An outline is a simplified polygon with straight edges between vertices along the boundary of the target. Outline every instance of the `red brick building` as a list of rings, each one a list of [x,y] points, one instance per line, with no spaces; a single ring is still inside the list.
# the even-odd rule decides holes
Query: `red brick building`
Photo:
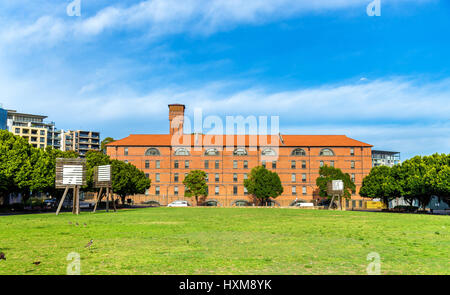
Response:
[[[146,173],[152,181],[152,186],[144,196],[135,196],[135,201],[154,200],[164,205],[175,200],[184,199],[184,190],[183,179],[189,171],[198,169],[206,172],[208,176],[208,200],[221,206],[229,206],[249,202],[249,197],[242,183],[254,166],[263,165],[279,174],[284,188],[284,193],[274,201],[282,206],[288,206],[297,200],[302,200],[316,202],[319,198],[315,183],[321,164],[337,167],[350,174],[356,183],[357,189],[350,201],[344,201],[343,206],[347,208],[364,208],[364,201],[358,194],[363,179],[372,169],[371,145],[340,135],[271,135],[265,136],[184,134],[183,129],[185,105],[174,104],[169,106],[170,134],[132,135],[107,145],[107,154],[113,159],[129,162]]]

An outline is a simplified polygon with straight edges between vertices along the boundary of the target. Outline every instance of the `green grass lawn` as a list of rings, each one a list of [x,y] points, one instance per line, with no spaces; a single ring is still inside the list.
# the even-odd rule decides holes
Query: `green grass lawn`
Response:
[[[81,274],[311,274],[366,274],[368,252],[376,252],[381,255],[381,274],[450,274],[450,218],[446,216],[335,211],[259,208],[147,208],[149,209],[123,210],[116,213],[99,212],[95,214],[85,212],[78,216],[67,213],[57,216],[53,214],[43,214],[0,217],[0,252],[5,252],[7,260],[0,260],[0,274],[65,274],[68,263],[66,259],[69,252],[78,252],[81,256]],[[91,239],[95,240],[91,250],[84,247]],[[41,261],[40,265],[32,265],[36,261]]]

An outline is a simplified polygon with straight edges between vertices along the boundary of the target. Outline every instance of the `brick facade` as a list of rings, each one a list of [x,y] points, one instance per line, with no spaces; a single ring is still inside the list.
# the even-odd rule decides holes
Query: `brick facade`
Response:
[[[181,144],[172,142],[174,133],[182,134],[182,124],[171,124],[170,135],[134,135],[107,145],[107,153],[111,158],[131,163],[148,175],[153,184],[145,196],[136,196],[135,201],[155,200],[164,205],[175,200],[184,199],[184,190],[183,179],[189,171],[199,169],[208,173],[208,200],[215,200],[222,206],[231,206],[236,200],[250,200],[249,196],[245,193],[243,182],[245,174],[249,174],[253,167],[265,164],[266,168],[279,173],[285,192],[275,200],[280,206],[288,206],[297,199],[314,202],[320,199],[315,183],[321,163],[325,165],[333,165],[354,177],[357,190],[349,202],[344,202],[344,207],[363,207],[362,199],[357,193],[362,185],[362,180],[372,169],[371,152],[371,145],[340,135],[317,135],[313,136],[301,135],[257,136],[255,142],[248,136],[183,135],[185,140]],[[180,110],[184,111],[184,105],[169,105],[169,120],[180,116]],[[236,148],[245,148],[247,155],[235,155]],[[277,156],[262,155],[266,149],[272,149]],[[188,155],[179,155],[180,149],[187,150]],[[214,148],[218,155],[207,155],[207,151],[211,152]],[[330,149],[333,155],[321,155],[321,151],[330,153]],[[230,145],[230,138],[234,139],[234,144]],[[296,156],[294,150],[299,151]],[[242,139],[243,143],[237,142]],[[198,144],[203,147],[194,146]]]

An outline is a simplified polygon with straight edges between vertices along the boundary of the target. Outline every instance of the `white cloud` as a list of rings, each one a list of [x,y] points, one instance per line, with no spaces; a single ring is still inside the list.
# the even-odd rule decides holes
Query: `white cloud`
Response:
[[[41,16],[36,20],[25,19],[20,21],[11,17],[4,17],[5,20],[0,30],[0,39],[4,45],[11,44],[15,42],[34,40],[43,44],[52,45],[59,40],[70,40],[74,38],[84,38],[98,35],[110,29],[140,30],[152,37],[178,33],[203,34],[211,34],[241,25],[255,25],[280,20],[307,13],[320,13],[358,7],[364,15],[367,4],[371,2],[367,0],[264,0],[257,1],[239,0],[147,0],[125,7],[119,4],[112,4],[100,10],[92,16],[86,16],[87,12],[82,12],[82,18],[63,16],[63,14],[48,13]],[[404,3],[413,4],[434,1],[432,0],[383,0],[383,5]],[[64,9],[60,5],[51,9]]]
[[[56,121],[59,128],[85,128],[102,130],[104,136],[124,137],[131,133],[165,133],[167,128],[167,103],[186,103],[189,117],[195,108],[202,108],[204,116],[217,115],[223,118],[227,115],[280,115],[281,133],[302,134],[344,134],[372,144],[381,149],[393,149],[403,152],[405,156],[438,152],[448,152],[450,148],[450,103],[450,79],[425,83],[405,77],[375,80],[339,85],[325,85],[321,87],[300,89],[291,91],[274,91],[265,86],[237,90],[236,85],[242,86],[242,82],[222,81],[207,84],[201,87],[175,86],[161,88],[142,94],[137,93],[126,85],[111,85],[110,78],[100,76],[90,84],[67,80],[50,80],[46,77],[23,79],[13,78],[0,70],[0,88],[4,90],[2,102],[8,107],[23,111],[48,115],[50,120]]]

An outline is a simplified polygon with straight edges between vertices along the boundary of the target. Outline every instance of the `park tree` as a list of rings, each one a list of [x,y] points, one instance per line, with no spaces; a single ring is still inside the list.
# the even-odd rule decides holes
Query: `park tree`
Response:
[[[450,194],[450,154],[434,154],[432,155],[423,157],[423,160],[426,164],[428,168],[426,173],[424,177],[424,184],[428,187],[431,194],[437,196],[441,200],[449,204]]]
[[[319,176],[316,180],[316,184],[319,188],[319,195],[322,197],[326,197],[334,201],[333,196],[328,196],[328,183],[334,180],[342,180],[344,185],[343,198],[347,199],[351,198],[352,192],[356,190],[356,187],[349,174],[347,173],[343,173],[341,169],[325,165],[319,168]],[[339,206],[341,201],[339,197]],[[330,204],[330,208],[334,205]]]
[[[151,183],[150,179],[146,177],[145,173],[140,170],[133,165],[129,163],[125,163],[121,161],[115,160],[111,160],[112,178],[112,188],[113,192],[119,195],[124,205],[126,196],[137,194],[144,194],[146,190],[150,187]]]
[[[196,201],[196,205],[199,206],[199,197],[203,198],[201,201],[202,203],[207,196],[207,190],[206,173],[201,170],[192,170],[188,174],[183,181],[183,183],[186,187],[184,196],[189,198],[194,197]]]
[[[283,193],[283,187],[280,179],[278,174],[269,170],[262,166],[257,166],[251,170],[250,174],[247,179],[244,180],[244,185],[250,195],[251,194],[258,201],[260,206],[265,206],[270,199],[271,198],[275,199]]]
[[[115,141],[112,137],[107,137],[101,141],[101,152],[105,154],[106,154],[106,146],[107,144]]]
[[[64,152],[60,150],[54,149],[50,146],[45,149],[33,149],[31,158],[32,166],[30,189],[33,192],[38,192],[47,193],[55,197],[58,194],[55,188],[56,168],[56,158],[77,158],[78,156],[77,152],[70,151]]]
[[[22,193],[25,200],[29,197],[30,188],[32,181],[32,155],[34,148],[24,139],[22,137],[16,136],[5,130],[0,130],[0,197],[2,200],[2,204],[6,204],[9,199],[8,197],[9,193]]]
[[[414,200],[417,200],[420,208],[424,209],[431,199],[433,192],[431,186],[427,185],[425,178],[430,168],[430,167],[422,156],[416,156],[405,161],[400,165],[394,169],[397,178],[402,188],[402,195],[407,202],[411,205],[413,204]]]
[[[395,198],[401,197],[402,193],[402,189],[398,181],[395,176],[395,169],[387,166],[379,166],[371,169],[370,173],[363,180],[362,186],[359,193],[362,197],[371,198],[380,198],[384,204],[388,205],[389,201]]]

